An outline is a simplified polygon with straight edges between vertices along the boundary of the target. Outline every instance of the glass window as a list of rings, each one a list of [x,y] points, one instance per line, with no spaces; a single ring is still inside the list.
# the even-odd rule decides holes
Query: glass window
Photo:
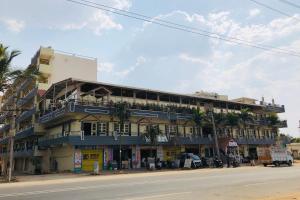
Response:
[[[100,122],[96,125],[98,126],[97,129],[97,134],[100,135],[106,135],[107,131],[107,123],[105,122]]]
[[[120,124],[118,123],[114,123],[114,131],[118,133],[122,132],[123,135],[129,135],[129,131],[130,125],[129,123],[124,123],[123,127],[122,128],[120,132]]]

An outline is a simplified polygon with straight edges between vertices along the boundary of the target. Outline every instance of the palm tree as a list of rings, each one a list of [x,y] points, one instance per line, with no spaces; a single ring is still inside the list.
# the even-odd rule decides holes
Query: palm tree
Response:
[[[249,114],[249,110],[250,112],[249,108],[244,108],[246,109],[241,109],[241,111],[239,115],[240,123],[246,131],[247,133],[247,124],[248,122],[252,122],[253,121],[253,117]]]
[[[159,126],[157,125],[149,125],[147,128],[147,130],[145,134],[146,137],[150,139],[150,141],[151,145],[156,147],[158,143],[157,139],[157,135],[158,136],[162,134],[160,128],[159,130]],[[153,150],[152,148],[151,148],[151,158],[153,155],[152,149]]]
[[[7,47],[2,44],[0,44],[0,92],[5,92],[13,82],[22,72],[21,70],[13,70],[11,65],[12,61],[16,56],[20,55],[20,51],[16,50],[12,50],[11,52],[8,51],[8,47]]]
[[[40,76],[41,76],[36,67],[34,66],[29,66],[27,69],[23,70],[15,70],[13,69],[11,64],[14,58],[20,55],[20,51],[16,50],[12,50],[11,52],[8,51],[8,47],[3,45],[4,44],[0,44],[0,92],[4,93],[8,91],[9,89],[13,97],[13,106],[14,104],[13,111],[13,117],[11,126],[13,131],[15,131],[16,110],[16,104],[18,96],[14,94],[16,94],[16,85],[15,83],[24,79],[31,78],[36,78]],[[13,136],[16,133],[12,133],[10,137],[10,148],[9,163],[8,181],[10,182],[12,174],[12,168],[11,170],[13,159],[13,146],[14,140]]]
[[[130,111],[127,103],[125,102],[120,102],[116,104],[114,109],[112,111],[112,116],[114,116],[118,118],[119,119],[119,123],[120,129],[119,128],[120,133],[119,142],[119,152],[120,152],[119,156],[120,156],[119,160],[119,164],[120,170],[122,167],[122,136],[122,131],[124,131],[124,126],[125,122],[129,120],[130,115]]]
[[[196,128],[199,132],[200,135],[200,130],[203,125],[205,121],[205,113],[203,112],[198,108],[195,110],[193,110],[193,120],[196,125]]]
[[[239,123],[239,116],[235,113],[227,113],[226,118],[226,125],[230,126],[231,131],[230,129],[230,131],[233,137],[233,129],[234,127],[238,127]]]

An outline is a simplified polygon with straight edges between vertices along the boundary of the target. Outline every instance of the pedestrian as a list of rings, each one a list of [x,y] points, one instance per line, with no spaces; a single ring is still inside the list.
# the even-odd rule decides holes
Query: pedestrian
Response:
[[[227,166],[228,169],[230,166],[230,157],[228,153],[226,156]]]
[[[255,158],[253,154],[252,153],[250,157],[251,161],[250,159],[251,166],[255,166]]]

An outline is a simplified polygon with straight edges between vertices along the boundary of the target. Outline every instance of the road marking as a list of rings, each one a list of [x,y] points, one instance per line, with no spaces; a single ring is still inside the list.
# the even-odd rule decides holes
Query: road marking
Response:
[[[171,193],[167,194],[153,195],[149,196],[137,197],[129,198],[125,198],[125,200],[139,200],[148,199],[161,198],[170,196],[174,196],[188,194],[192,192],[179,192],[177,193]]]

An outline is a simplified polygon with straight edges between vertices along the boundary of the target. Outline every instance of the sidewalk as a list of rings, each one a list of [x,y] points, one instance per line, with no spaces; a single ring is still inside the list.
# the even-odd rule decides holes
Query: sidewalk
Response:
[[[255,166],[243,166],[236,168],[228,168],[224,166],[224,168],[208,168],[189,170],[190,169],[185,170],[181,169],[167,169],[150,171],[145,169],[136,169],[117,171],[101,171],[99,175],[93,175],[90,173],[80,173],[76,174],[72,173],[57,173],[53,174],[33,175],[17,175],[16,177],[17,181],[9,184],[2,182],[0,176],[0,186],[2,187],[6,185],[22,185],[26,182],[26,185],[31,184],[35,185],[36,184],[54,184],[75,182],[95,180],[101,179],[105,180],[110,179],[129,177],[155,176],[160,176],[169,174],[182,173],[213,173],[216,171],[225,170],[229,172],[238,169],[244,170],[263,167],[264,166],[259,165]],[[299,166],[300,164],[298,161],[295,165]]]

